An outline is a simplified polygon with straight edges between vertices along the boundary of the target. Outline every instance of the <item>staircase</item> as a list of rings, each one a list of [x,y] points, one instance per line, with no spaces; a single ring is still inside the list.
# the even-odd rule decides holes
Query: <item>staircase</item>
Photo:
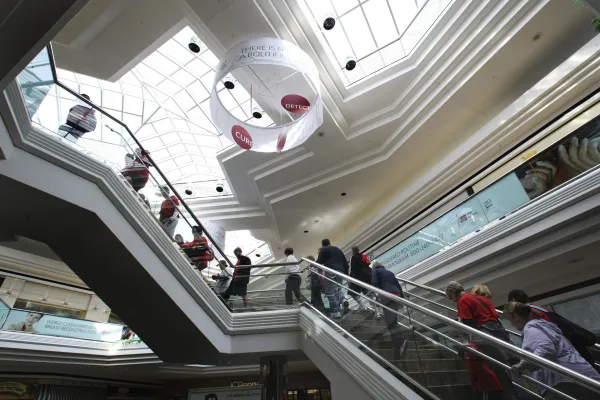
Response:
[[[472,390],[465,361],[443,347],[424,340],[415,340],[418,336],[407,330],[403,334],[409,341],[405,355],[399,360],[395,360],[391,339],[383,318],[376,318],[374,314],[369,312],[350,311],[342,318],[340,325],[364,344],[436,395],[442,399],[479,399],[480,395]],[[388,365],[380,363],[393,374],[398,375]]]

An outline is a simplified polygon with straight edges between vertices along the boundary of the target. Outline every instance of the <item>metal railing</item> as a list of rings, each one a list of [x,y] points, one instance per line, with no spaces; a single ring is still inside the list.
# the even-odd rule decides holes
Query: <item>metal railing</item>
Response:
[[[396,277],[397,280],[405,284],[407,284],[423,289],[441,296],[446,297],[446,293],[444,291],[424,285],[416,283],[406,279]],[[456,309],[442,304],[407,291],[407,294],[414,297],[444,309],[451,311],[457,311]],[[522,333],[508,329],[505,330],[512,335],[518,337],[522,337]],[[503,315],[503,311],[497,308],[495,309],[498,314]],[[595,348],[600,350],[600,344],[595,343],[594,346]],[[596,365],[600,366],[597,362]]]
[[[151,157],[149,153],[142,145],[138,139],[128,127],[127,125],[102,109],[67,86],[59,81],[56,72],[56,67],[51,43],[47,47],[54,83],[62,89],[66,91],[80,101],[86,104],[123,128],[129,135],[135,144],[146,156],[171,192],[179,201],[181,205],[187,212],[197,226],[199,226],[204,234],[227,263],[233,268],[234,266],[224,252],[196,216],[183,198],[177,190],[174,184],[169,181],[164,173]],[[182,214],[177,206],[173,203],[180,215]]]
[[[491,345],[502,349],[518,356],[522,359],[572,380],[588,389],[600,394],[600,382],[583,375],[508,343],[501,340],[495,337],[484,333],[474,328],[470,327],[415,303],[391,294],[385,291],[339,272],[310,260],[302,258],[302,260],[319,269],[343,278],[347,281],[367,289],[383,298],[402,304],[408,308],[433,318],[445,324],[466,334],[484,341]],[[507,369],[511,367],[480,352],[470,349],[466,349]],[[439,335],[444,336],[452,341],[457,342],[456,340],[432,328],[426,327],[433,330]],[[540,382],[534,381],[549,390],[556,391]],[[421,325],[425,325],[419,323],[412,318],[412,322]],[[565,398],[572,398],[559,392]],[[392,311],[393,310],[380,304],[381,307],[387,308]],[[528,380],[534,379],[524,376]]]

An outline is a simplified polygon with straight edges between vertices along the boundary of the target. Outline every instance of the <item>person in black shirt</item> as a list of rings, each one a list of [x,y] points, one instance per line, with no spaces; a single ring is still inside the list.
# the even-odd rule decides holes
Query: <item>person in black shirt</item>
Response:
[[[233,251],[238,260],[233,275],[232,281],[227,289],[222,295],[224,299],[228,300],[230,296],[241,296],[244,304],[244,308],[248,308],[247,293],[247,286],[250,279],[251,261],[249,257],[243,255],[242,249],[238,247]]]
[[[372,272],[370,266],[370,261],[366,255],[360,253],[358,246],[355,246],[351,248],[353,253],[350,264],[350,276],[367,284],[371,284],[371,280]],[[350,283],[349,287],[351,295],[359,305],[361,309],[365,309],[368,302],[367,300],[359,295],[361,293],[366,295],[370,291],[366,288],[357,284]]]
[[[322,245],[316,263],[337,271],[347,275],[349,271],[349,266],[344,254],[339,248],[331,245],[329,239],[322,239]],[[325,276],[327,278],[325,284],[325,294],[328,299],[331,317],[336,318],[341,318],[339,307],[339,304],[343,297],[341,290],[342,277],[326,271]]]

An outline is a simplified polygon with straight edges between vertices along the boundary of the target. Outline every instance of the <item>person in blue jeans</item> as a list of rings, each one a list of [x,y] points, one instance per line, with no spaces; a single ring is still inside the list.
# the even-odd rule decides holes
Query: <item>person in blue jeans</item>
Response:
[[[381,304],[383,305],[384,319],[389,330],[394,350],[394,358],[401,358],[405,353],[407,346],[407,341],[402,334],[400,326],[397,319],[398,315],[393,311],[398,311],[402,304],[386,297],[381,299]],[[379,262],[374,262],[372,268],[373,268],[371,281],[371,285],[376,287],[398,297],[404,297],[403,292],[398,281],[393,273],[385,268],[383,264]]]
[[[343,252],[338,247],[332,246],[329,239],[323,239],[316,263],[320,264],[344,274],[348,275],[349,269],[349,265]],[[342,277],[326,271],[325,276],[325,288],[324,293],[327,297],[332,318],[341,318],[339,304],[342,297],[341,289]]]

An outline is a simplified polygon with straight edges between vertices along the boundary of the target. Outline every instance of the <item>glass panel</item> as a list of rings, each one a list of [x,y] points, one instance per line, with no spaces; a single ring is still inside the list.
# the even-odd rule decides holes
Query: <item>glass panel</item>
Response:
[[[44,49],[18,76],[18,80],[25,99],[27,110],[31,118],[35,115],[40,105],[48,93],[54,82],[52,72],[49,55],[47,49]]]
[[[412,0],[368,0],[359,2],[355,0],[349,1],[335,0],[329,1],[303,0],[300,4],[302,10],[335,67],[339,67],[340,78],[347,85],[354,83],[405,57],[424,36],[451,1],[449,0],[433,0],[418,3]],[[357,67],[352,71],[347,71],[343,68],[348,57],[357,59]],[[323,22],[328,16],[336,19],[336,25],[330,30],[323,29]],[[384,52],[388,45],[398,43],[395,47]],[[367,58],[373,51],[376,57]]]

